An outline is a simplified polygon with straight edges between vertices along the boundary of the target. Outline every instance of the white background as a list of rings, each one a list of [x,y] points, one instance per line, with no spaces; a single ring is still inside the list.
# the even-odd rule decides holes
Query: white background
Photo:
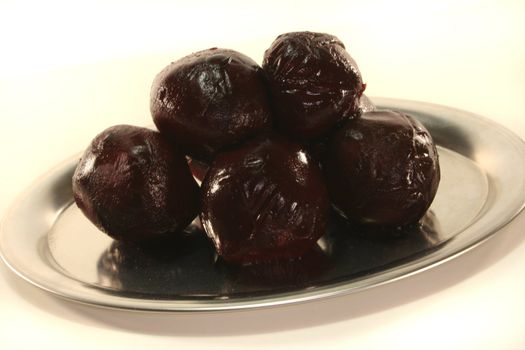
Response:
[[[525,3],[521,1],[288,1],[268,1],[251,4],[243,1],[62,1],[5,1],[0,1],[0,213],[3,217],[11,203],[23,189],[55,164],[84,149],[94,135],[108,126],[120,123],[151,125],[148,106],[149,88],[154,75],[168,63],[190,52],[215,46],[237,49],[260,62],[264,51],[279,33],[298,30],[322,31],[338,35],[360,66],[370,96],[396,97],[444,104],[485,115],[525,138]],[[521,218],[486,244],[453,261],[419,275],[392,284],[347,297],[277,309],[212,315],[159,315],[102,310],[59,300],[21,281],[4,266],[0,267],[0,348],[114,348],[143,349],[147,347],[239,349],[267,347],[347,349],[351,348],[466,349],[525,349],[525,246],[522,241],[525,218]]]

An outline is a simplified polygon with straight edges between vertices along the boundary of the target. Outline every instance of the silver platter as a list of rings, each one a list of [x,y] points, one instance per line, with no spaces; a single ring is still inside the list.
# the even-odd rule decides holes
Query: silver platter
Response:
[[[419,119],[429,129],[438,145],[442,174],[442,181],[433,205],[420,226],[386,232],[366,232],[336,219],[312,254],[298,261],[241,268],[222,263],[196,223],[189,227],[185,235],[177,240],[156,246],[140,247],[115,242],[100,232],[84,218],[73,202],[70,183],[78,157],[68,160],[55,168],[26,191],[3,221],[0,234],[0,252],[5,263],[17,274],[34,285],[59,296],[79,302],[98,306],[136,310],[181,312],[230,310],[266,307],[307,301],[356,292],[399,279],[435,266],[476,246],[490,237],[519,214],[525,204],[525,145],[521,139],[502,127],[489,120],[463,111],[425,103],[380,98],[373,100],[378,106],[405,111]]]

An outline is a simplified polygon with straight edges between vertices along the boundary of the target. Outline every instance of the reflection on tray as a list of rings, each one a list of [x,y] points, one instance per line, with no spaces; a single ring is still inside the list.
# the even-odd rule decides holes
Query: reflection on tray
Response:
[[[331,258],[341,264],[348,266],[348,272],[352,275],[359,276],[376,272],[395,266],[429,253],[441,246],[445,239],[438,220],[430,209],[418,224],[405,227],[401,229],[397,228],[387,228],[379,229],[353,224],[342,218],[334,216],[332,220],[332,225],[325,236]]]
[[[98,263],[98,284],[102,287],[133,294],[154,295],[165,299],[212,297],[223,299],[234,296],[239,297],[245,295],[254,296],[280,292],[295,291],[336,282],[341,279],[356,278],[393,267],[437,249],[443,241],[440,231],[440,226],[434,214],[430,210],[420,224],[400,229],[373,229],[352,224],[334,214],[327,234],[319,240],[318,245],[301,259],[244,266],[231,265],[217,257],[213,247],[197,222],[190,226],[182,236],[142,245],[114,241],[111,245],[100,257]]]

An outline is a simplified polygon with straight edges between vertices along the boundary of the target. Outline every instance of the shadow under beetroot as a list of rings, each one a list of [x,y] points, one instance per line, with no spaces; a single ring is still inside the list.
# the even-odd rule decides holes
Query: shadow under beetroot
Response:
[[[525,223],[525,215],[521,215],[493,238],[476,248],[452,260],[421,273],[394,282],[357,293],[339,297],[300,304],[273,308],[230,312],[204,313],[147,313],[97,308],[53,298],[45,293],[32,288],[12,276],[7,278],[8,284],[29,302],[55,315],[63,315],[78,322],[146,334],[184,336],[224,336],[269,333],[318,326],[366,316],[381,311],[387,310],[428,296],[448,288],[482,271],[502,259],[523,242],[523,235],[518,233]]]
[[[200,301],[225,300],[241,301],[257,297],[269,298],[279,293],[292,293],[299,294],[304,290],[328,286],[341,282],[347,282],[393,267],[437,249],[446,240],[440,233],[439,222],[430,211],[420,224],[398,229],[379,229],[351,224],[334,214],[328,231],[315,248],[300,258],[292,260],[280,260],[241,266],[225,262],[218,257],[202,229],[194,225],[183,235],[175,238],[141,244],[114,241],[98,260],[98,285],[109,293],[134,298],[152,298],[162,300],[185,300]]]

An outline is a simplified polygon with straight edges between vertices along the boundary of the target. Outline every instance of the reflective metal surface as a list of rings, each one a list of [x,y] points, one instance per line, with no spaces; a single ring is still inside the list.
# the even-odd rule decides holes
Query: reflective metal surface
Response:
[[[335,217],[327,233],[318,243],[317,249],[300,261],[245,267],[230,266],[218,259],[197,222],[188,228],[184,237],[148,246],[139,246],[115,242],[100,232],[84,218],[72,201],[71,176],[77,161],[76,157],[61,164],[30,188],[15,205],[3,222],[0,238],[0,249],[4,262],[20,276],[37,286],[62,297],[99,306],[152,311],[205,311],[265,307],[316,299],[359,291],[422,271],[464,252],[482,242],[515,217],[523,208],[525,201],[525,143],[509,131],[488,120],[463,111],[418,102],[386,99],[373,99],[379,106],[405,111],[419,119],[429,128],[439,147],[442,181],[435,200],[422,225],[390,232],[365,230],[351,225]]]

